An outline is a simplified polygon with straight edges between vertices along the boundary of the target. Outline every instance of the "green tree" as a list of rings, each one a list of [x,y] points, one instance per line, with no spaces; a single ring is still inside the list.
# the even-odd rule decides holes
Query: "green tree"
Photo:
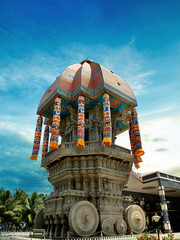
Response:
[[[9,204],[8,203],[12,197],[10,191],[5,191],[2,187],[0,190],[0,219],[1,223],[5,224],[4,223],[9,219],[9,216],[5,214],[8,210],[8,208],[7,210]]]
[[[39,194],[39,195],[35,192],[32,193],[31,197],[29,197],[27,193],[22,189],[16,190],[13,196],[11,195],[10,191],[6,191],[2,188],[1,190],[0,188],[0,219],[1,223],[6,224],[4,223],[11,223],[9,227],[13,228],[13,225],[15,225],[17,230],[17,227],[25,226],[28,227],[33,227],[33,223],[36,213],[41,210],[44,206],[44,199],[45,197],[43,193]],[[6,225],[7,228],[7,224]]]
[[[11,229],[14,224],[16,226],[16,228],[21,225],[19,224],[22,222],[23,212],[24,207],[21,201],[14,198],[14,197],[11,196],[6,200],[5,205],[5,210],[3,216],[4,214],[4,222],[10,222],[11,224]]]
[[[29,197],[24,190],[20,189],[18,190],[16,190],[16,192],[14,196],[15,199],[21,202],[22,205],[23,203],[23,208],[21,213],[22,213],[21,219],[21,223],[26,223],[26,227],[33,227],[34,220],[37,212],[39,212],[44,206],[44,199],[45,197],[43,193],[42,193],[38,195],[37,192],[33,192],[31,196]]]
[[[45,195],[42,193],[38,195],[36,192],[33,192],[31,196],[31,197],[28,198],[28,202],[30,211],[27,217],[28,219],[28,224],[31,228],[33,225],[33,223],[36,213],[40,211],[44,206],[44,201]]]

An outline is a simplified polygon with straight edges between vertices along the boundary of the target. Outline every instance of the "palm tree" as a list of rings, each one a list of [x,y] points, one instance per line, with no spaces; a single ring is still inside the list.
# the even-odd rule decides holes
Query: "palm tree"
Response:
[[[10,214],[9,216],[4,213],[9,209],[7,209],[8,205],[8,203],[12,197],[10,191],[5,191],[2,187],[0,190],[0,220],[3,225],[7,220],[10,220]]]
[[[34,220],[36,213],[40,211],[44,206],[44,199],[45,197],[43,193],[42,193],[38,195],[37,192],[33,192],[31,197],[28,198],[29,207],[30,211],[27,217],[28,217],[28,222],[30,227],[34,226],[33,225]]]
[[[16,204],[16,209],[15,207],[14,211],[16,214],[16,218],[17,224],[20,228],[25,225],[26,226],[27,215],[29,214],[30,210],[30,208],[28,202],[28,197],[29,197],[27,193],[22,189],[18,188],[20,189],[18,191],[17,189],[14,195],[14,201]]]
[[[27,223],[25,224],[24,224],[26,228],[28,227],[32,228],[33,226],[34,220],[36,213],[40,211],[44,206],[44,199],[45,197],[43,193],[42,193],[38,195],[37,192],[33,192],[30,198],[28,195],[24,190],[20,189],[18,190],[16,190],[14,197],[15,200],[20,201],[23,206],[23,209],[21,209],[21,216],[19,215],[22,224],[23,223]],[[20,211],[20,208],[19,209]]]
[[[6,200],[5,205],[5,210],[3,216],[4,214],[4,221],[6,222],[10,222],[11,224],[11,229],[13,225],[15,225],[17,230],[17,228],[20,224],[22,220],[23,215],[23,211],[24,207],[21,201],[20,200],[14,199],[15,198],[11,196]]]
[[[10,192],[11,191],[5,191],[4,189],[0,189],[0,222],[4,224],[6,223],[11,223],[11,228],[15,225],[17,230],[17,227],[22,227],[20,226],[28,227],[32,227],[35,216],[37,212],[41,210],[44,206],[44,199],[45,197],[43,193],[39,194],[39,195],[35,192],[33,192],[31,197],[29,197],[27,193],[23,190],[22,189],[16,190],[13,197]],[[8,225],[9,228],[9,224]]]

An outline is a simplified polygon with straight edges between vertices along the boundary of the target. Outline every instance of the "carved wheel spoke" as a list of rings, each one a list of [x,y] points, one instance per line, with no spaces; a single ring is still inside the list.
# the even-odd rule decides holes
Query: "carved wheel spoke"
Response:
[[[128,225],[128,228],[131,230],[135,233],[142,233],[144,231],[145,227],[145,216],[144,212],[139,206],[135,205],[131,205],[126,209],[125,214],[125,219]]]
[[[115,225],[115,226],[117,233],[122,234],[120,235],[124,235],[125,234],[127,230],[127,226],[126,222],[122,219],[119,219],[119,221],[118,219]]]
[[[69,223],[70,227],[73,231],[75,233],[81,236],[87,236],[92,234],[96,231],[99,221],[99,217],[96,209],[94,205],[91,203],[87,201],[79,201],[81,202],[77,202],[71,209],[69,213]]]

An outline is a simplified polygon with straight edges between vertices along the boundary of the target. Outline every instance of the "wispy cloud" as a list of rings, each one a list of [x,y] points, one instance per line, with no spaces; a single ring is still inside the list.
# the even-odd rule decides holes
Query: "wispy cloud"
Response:
[[[17,135],[18,136],[28,143],[31,143],[32,141],[35,129],[36,120],[35,119],[32,115],[31,118],[31,120],[27,118],[29,117],[23,116],[25,117],[19,116],[15,116],[12,122],[12,116],[5,116],[7,117],[3,117],[0,121],[0,128],[1,134],[12,134],[12,137]],[[32,124],[32,119],[34,119],[34,124]]]
[[[155,138],[151,141],[156,142],[163,142],[168,140],[165,138]]]
[[[151,75],[152,77],[155,73],[155,71],[148,71],[144,73],[140,73],[136,75],[136,72],[135,74],[133,70],[132,72],[130,72],[126,73],[127,79],[130,84],[130,85],[134,91],[135,94],[140,95],[144,95],[146,92],[148,90],[143,88],[148,87],[148,85],[151,85]],[[142,71],[141,69],[140,71]]]
[[[144,162],[140,165],[143,167],[139,170],[142,172],[150,172],[156,170],[160,171],[169,172],[169,168],[173,166],[179,167],[179,160],[180,148],[179,139],[180,125],[179,127],[180,116],[178,115],[174,115],[166,117],[156,117],[144,120],[141,124],[142,141],[143,147],[145,151],[145,155],[143,157]]]
[[[74,43],[63,48],[62,51],[69,59],[75,59],[73,60],[79,59],[79,60],[83,59],[88,58],[100,63],[102,65],[111,70],[128,82],[136,94],[141,94],[146,92],[141,90],[144,89],[151,84],[151,78],[156,72],[152,69],[147,69],[146,64],[147,60],[146,58],[147,53],[138,51],[135,46],[135,39],[133,38],[128,44],[123,46],[111,47],[103,44],[99,44],[93,47],[84,45],[78,43]]]
[[[165,152],[170,150],[166,148],[165,148],[159,148],[154,150],[157,152]]]
[[[148,108],[147,110],[145,109],[141,114],[141,118],[155,118],[161,114],[163,114],[167,115],[167,113],[171,111],[171,112],[176,109],[176,106],[164,106],[158,103],[157,102],[155,110],[153,105],[152,110]]]
[[[153,70],[147,69],[145,68],[145,64],[146,58],[145,53],[138,51],[135,47],[134,43],[134,39],[130,44],[113,48],[105,45],[99,44],[95,46],[84,45],[79,43],[74,43],[70,45],[62,46],[51,54],[44,51],[36,50],[22,60],[20,59],[8,59],[8,62],[6,66],[1,68],[0,78],[2,82],[1,87],[0,85],[1,90],[6,90],[15,86],[25,88],[39,88],[44,84],[46,88],[55,80],[68,65],[73,64],[79,62],[84,59],[88,58],[100,63],[111,70],[112,70],[127,81],[130,85],[136,94],[142,93],[142,89],[149,85],[151,83],[150,79],[154,72]]]
[[[0,78],[2,80],[2,84],[0,86],[1,90],[11,90],[13,87],[24,88],[25,91],[28,87],[31,91],[31,88],[37,88],[42,87],[43,83],[47,85],[53,82],[57,76],[54,74],[58,72],[58,65],[60,64],[56,64],[57,60],[57,59],[49,54],[48,54],[41,52],[36,52],[30,56],[32,57],[30,58],[28,57],[22,60],[23,59],[9,59],[9,63],[6,67],[2,67],[1,69],[1,73]]]
[[[152,137],[151,139],[151,135],[147,134],[143,134],[143,140],[146,141],[157,143],[167,141],[169,141],[165,138],[158,137],[153,139]]]

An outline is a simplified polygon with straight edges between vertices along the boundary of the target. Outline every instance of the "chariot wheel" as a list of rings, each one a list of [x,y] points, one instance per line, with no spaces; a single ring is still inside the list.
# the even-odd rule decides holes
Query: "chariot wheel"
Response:
[[[87,201],[81,201],[74,204],[69,213],[69,224],[72,231],[77,234],[81,236],[87,236],[93,234],[96,230],[98,226],[99,220],[98,212],[93,204]]]
[[[101,226],[102,226],[102,230],[104,234],[113,234],[114,231],[114,227],[113,223],[111,219],[106,218],[106,219],[103,220]]]
[[[144,231],[145,227],[145,216],[144,212],[141,207],[140,207],[137,205],[130,205],[125,211],[125,220],[128,226],[128,229],[133,231],[135,233],[142,233]]]
[[[115,225],[115,228],[118,234],[119,233],[120,235],[124,235],[127,231],[127,226],[126,222],[122,219],[121,219],[117,220],[117,221]]]

